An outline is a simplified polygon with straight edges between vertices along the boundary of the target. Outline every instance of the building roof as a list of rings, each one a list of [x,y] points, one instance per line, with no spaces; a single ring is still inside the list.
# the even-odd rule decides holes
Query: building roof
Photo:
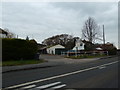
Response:
[[[55,45],[47,47],[48,48],[54,47],[58,47],[65,48],[65,47],[59,44],[58,44],[56,45]]]

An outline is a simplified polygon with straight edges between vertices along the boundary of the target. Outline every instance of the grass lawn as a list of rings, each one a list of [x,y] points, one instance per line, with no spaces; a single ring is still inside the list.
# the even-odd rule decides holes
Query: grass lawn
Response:
[[[47,61],[43,60],[20,60],[14,61],[16,60],[11,60],[9,61],[4,61],[1,63],[0,61],[0,66],[15,66],[20,65],[33,64],[37,64],[42,63]]]
[[[65,57],[65,58],[78,59],[91,58],[97,58],[107,56],[105,55],[99,55],[93,56],[85,55],[81,55],[83,56],[79,56],[75,57],[77,56],[73,56]]]

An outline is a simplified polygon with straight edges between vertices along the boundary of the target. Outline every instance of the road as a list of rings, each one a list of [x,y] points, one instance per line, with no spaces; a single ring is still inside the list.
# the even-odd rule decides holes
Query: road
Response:
[[[77,88],[118,88],[118,57],[116,57],[112,58],[102,59],[85,63],[80,63],[64,64],[60,66],[53,67],[47,68],[43,68],[27,70],[12,72],[7,73],[3,73],[3,85],[3,89],[9,89],[13,90],[16,89],[21,90],[19,89],[34,90],[47,90],[62,89],[64,88],[65,90],[70,89],[74,90]]]

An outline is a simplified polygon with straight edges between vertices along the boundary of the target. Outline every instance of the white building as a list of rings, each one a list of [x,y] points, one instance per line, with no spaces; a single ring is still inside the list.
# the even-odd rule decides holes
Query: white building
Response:
[[[47,49],[47,53],[50,54],[58,54],[59,52],[59,55],[62,51],[63,49],[64,51],[65,47],[61,45],[57,44],[59,45],[52,46],[48,48]]]
[[[81,39],[77,39],[75,43],[75,47],[71,50],[84,50],[84,45],[85,45],[82,41]]]

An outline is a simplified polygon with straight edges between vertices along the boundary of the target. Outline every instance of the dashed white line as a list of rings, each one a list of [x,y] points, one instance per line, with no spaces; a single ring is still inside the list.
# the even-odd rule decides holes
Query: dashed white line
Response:
[[[37,85],[32,85],[24,87],[21,89],[26,89],[35,87]]]
[[[64,85],[61,85],[53,87],[52,88],[52,89],[56,90],[54,89],[58,89],[66,86],[66,84],[62,84]]]
[[[37,88],[42,89],[47,88],[51,86],[52,86],[62,83],[60,82],[56,82],[54,83],[53,83],[41,86],[35,88]]]
[[[106,66],[103,66],[99,67],[99,69],[103,69],[107,67]]]
[[[38,80],[25,83],[17,85],[11,86],[3,89],[10,89],[19,87],[31,84],[40,82],[54,79],[67,76],[75,74],[86,71],[92,70],[98,68],[102,66],[105,66],[113,64],[118,62],[119,61],[116,61],[109,63],[97,66],[85,69],[72,72],[64,74],[51,77],[43,79]]]

